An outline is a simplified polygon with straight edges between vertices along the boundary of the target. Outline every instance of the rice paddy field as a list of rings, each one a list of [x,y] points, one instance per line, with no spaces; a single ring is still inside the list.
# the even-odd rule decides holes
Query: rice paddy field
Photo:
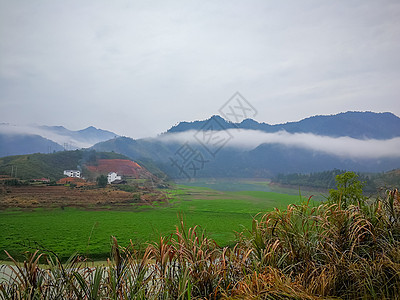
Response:
[[[235,232],[242,232],[251,227],[253,217],[260,212],[264,213],[275,208],[283,208],[292,203],[298,203],[302,201],[300,195],[273,192],[265,186],[257,189],[257,183],[246,182],[238,189],[223,188],[223,182],[216,186],[219,190],[206,187],[201,182],[191,183],[198,186],[177,185],[175,189],[167,191],[168,201],[155,206],[137,207],[132,203],[132,209],[116,210],[91,210],[79,208],[36,209],[28,211],[7,209],[0,212],[0,260],[6,260],[7,256],[3,250],[7,250],[14,257],[20,257],[24,251],[35,249],[48,249],[55,252],[64,260],[76,253],[82,254],[93,260],[102,260],[110,256],[110,246],[111,236],[115,236],[121,246],[127,246],[130,240],[140,248],[154,241],[158,241],[160,236],[164,236],[173,232],[182,217],[188,226],[198,225],[221,246],[232,244],[235,237]],[[253,190],[242,191],[249,188],[253,186]]]

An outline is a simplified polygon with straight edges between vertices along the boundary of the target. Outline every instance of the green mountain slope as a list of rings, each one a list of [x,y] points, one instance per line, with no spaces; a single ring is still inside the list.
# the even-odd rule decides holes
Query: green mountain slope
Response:
[[[130,159],[125,156],[120,154],[109,152],[97,152],[93,150],[76,150],[74,151],[63,151],[50,154],[42,154],[38,153],[34,154],[13,156],[4,157],[0,158],[0,174],[5,175],[10,175],[25,180],[44,177],[54,181],[64,177],[63,170],[70,169],[82,169],[86,163],[95,163],[97,159]],[[85,171],[83,168],[83,176],[85,176]]]

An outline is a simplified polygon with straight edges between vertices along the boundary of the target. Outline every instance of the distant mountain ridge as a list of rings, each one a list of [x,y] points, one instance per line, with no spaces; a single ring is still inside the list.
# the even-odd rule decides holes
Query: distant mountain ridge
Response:
[[[234,128],[258,130],[270,133],[276,132],[284,130],[290,133],[311,133],[319,135],[334,137],[346,136],[358,139],[388,139],[400,136],[400,118],[392,113],[388,112],[381,113],[349,111],[333,115],[321,115],[309,117],[296,122],[290,122],[272,125],[265,123],[260,123],[252,119],[246,119],[239,123],[234,123],[227,121],[221,117],[216,115],[207,120],[188,122],[181,122],[168,130],[167,133],[174,133],[192,130],[201,130],[206,123],[212,118],[220,124],[222,128],[227,129]]]
[[[81,130],[75,131],[69,130],[62,126],[21,126],[4,123],[0,123],[0,157],[11,155],[17,155],[37,153],[50,153],[55,151],[68,150],[73,150],[83,148],[87,148],[97,143],[111,139],[118,136],[118,135],[112,132],[96,128],[92,126]]]

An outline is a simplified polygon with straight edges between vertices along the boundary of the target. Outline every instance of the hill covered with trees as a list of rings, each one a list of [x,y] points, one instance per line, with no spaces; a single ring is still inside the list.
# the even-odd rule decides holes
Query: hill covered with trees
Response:
[[[18,178],[23,180],[27,180],[45,177],[51,180],[58,180],[64,177],[63,171],[69,169],[74,169],[81,170],[83,176],[88,176],[89,172],[86,168],[87,165],[96,165],[100,159],[117,159],[130,160],[129,158],[121,154],[110,152],[98,152],[94,150],[76,150],[74,151],[64,151],[48,154],[43,154],[39,153],[26,155],[10,156],[0,158],[0,174]]]

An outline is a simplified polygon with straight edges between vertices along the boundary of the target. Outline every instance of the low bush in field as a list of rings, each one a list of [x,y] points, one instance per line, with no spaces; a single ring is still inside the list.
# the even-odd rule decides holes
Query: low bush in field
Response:
[[[17,179],[9,179],[7,180],[3,181],[4,185],[9,186],[25,186],[30,184],[26,181],[22,181]]]
[[[387,195],[370,202],[362,196],[359,183],[351,173],[338,178],[338,190],[332,190],[328,201],[317,207],[310,205],[309,201],[298,205],[290,205],[284,210],[277,210],[254,217],[252,229],[239,235],[236,244],[232,247],[221,248],[198,227],[186,229],[183,221],[173,234],[149,245],[141,252],[132,246],[124,248],[119,246],[116,239],[112,238],[111,257],[105,266],[89,268],[76,256],[72,257],[67,264],[61,264],[56,255],[36,252],[30,254],[23,264],[13,260],[11,279],[0,284],[0,299],[189,299],[194,298],[217,299],[223,298],[234,299],[394,299],[400,298],[400,199],[397,190],[388,191]],[[39,261],[42,257],[47,261],[47,267],[39,267]]]

